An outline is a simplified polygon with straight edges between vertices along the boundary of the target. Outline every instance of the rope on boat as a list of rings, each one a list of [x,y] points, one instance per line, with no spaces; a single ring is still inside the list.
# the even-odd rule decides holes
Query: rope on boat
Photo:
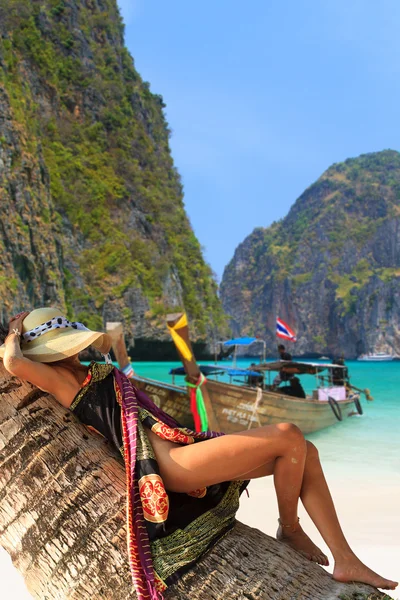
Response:
[[[257,389],[255,403],[254,401],[253,412],[249,421],[248,430],[252,427],[252,423],[255,416],[257,417],[258,424],[261,428],[261,423],[258,414],[258,409],[260,402],[262,398],[262,389],[263,388],[259,387]]]
[[[205,407],[204,400],[201,388],[207,381],[204,375],[201,372],[195,385],[187,381],[187,385],[190,389],[190,401],[191,411],[193,415],[195,427],[195,432],[203,432],[208,430],[208,419],[207,412]]]
[[[371,394],[369,389],[368,388],[362,389],[350,384],[350,382],[347,382],[346,385],[347,389],[351,388],[352,389],[357,391],[358,392],[363,393],[368,401],[373,401],[373,397]]]

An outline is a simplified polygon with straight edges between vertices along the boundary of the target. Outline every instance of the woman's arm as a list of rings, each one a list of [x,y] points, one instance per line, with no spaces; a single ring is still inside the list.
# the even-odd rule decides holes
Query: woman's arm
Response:
[[[9,333],[5,341],[5,351],[3,361],[4,366],[9,373],[29,382],[43,390],[54,395],[57,389],[57,384],[59,384],[59,377],[56,371],[46,364],[32,361],[24,357],[20,348],[20,339],[22,331],[22,324],[23,320],[29,313],[25,312],[18,315],[11,320],[9,324]]]

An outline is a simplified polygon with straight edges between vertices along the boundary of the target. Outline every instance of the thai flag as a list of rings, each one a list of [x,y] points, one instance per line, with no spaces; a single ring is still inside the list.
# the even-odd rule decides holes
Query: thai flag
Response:
[[[277,317],[276,322],[276,336],[293,342],[296,342],[296,335],[295,333],[284,321]]]

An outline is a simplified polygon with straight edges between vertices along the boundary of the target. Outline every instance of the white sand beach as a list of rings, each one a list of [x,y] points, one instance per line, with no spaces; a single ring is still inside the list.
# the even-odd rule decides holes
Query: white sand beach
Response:
[[[363,562],[382,575],[394,580],[400,581],[400,486],[388,481],[375,485],[373,480],[364,480],[356,474],[354,478],[340,477],[338,471],[328,472],[327,477],[343,529],[352,548]],[[238,515],[238,519],[248,525],[257,528],[274,537],[277,527],[277,508],[275,492],[272,478],[252,480],[249,487],[250,498],[243,494]],[[324,542],[302,506],[299,513],[303,528],[329,557],[332,564],[332,558]],[[400,600],[400,589],[388,594],[397,600]],[[326,569],[332,573],[332,565]]]
[[[28,592],[21,575],[19,573],[13,566],[11,560],[6,552],[0,547],[0,570],[1,592],[1,598],[5,600],[32,600],[32,596]]]

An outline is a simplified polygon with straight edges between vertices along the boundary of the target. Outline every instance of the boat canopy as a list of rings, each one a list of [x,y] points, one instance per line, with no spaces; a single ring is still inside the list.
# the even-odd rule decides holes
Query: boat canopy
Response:
[[[250,345],[255,342],[260,342],[264,343],[264,340],[254,337],[242,337],[220,342],[222,344],[225,346],[243,346]]]
[[[346,365],[340,365],[328,363],[314,363],[291,361],[282,361],[284,360],[267,363],[263,363],[253,366],[253,370],[258,372],[269,371],[284,371],[288,373],[299,374],[315,374],[323,371],[327,369],[336,369],[338,368],[345,369]]]

